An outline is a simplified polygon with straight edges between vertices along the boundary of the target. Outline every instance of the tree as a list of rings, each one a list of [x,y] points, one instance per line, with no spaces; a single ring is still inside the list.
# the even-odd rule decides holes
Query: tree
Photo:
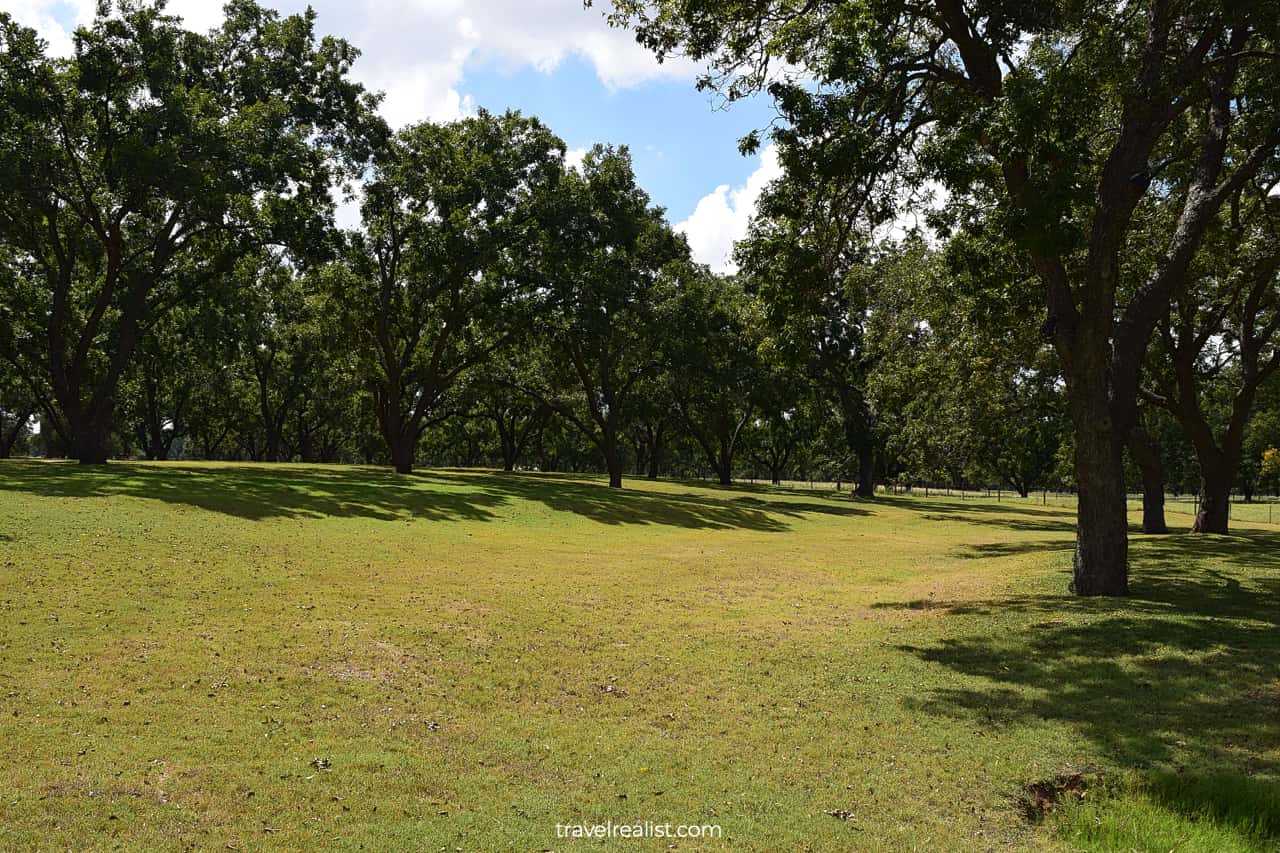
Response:
[[[778,351],[771,339],[765,339],[758,350],[764,372],[754,393],[757,409],[746,436],[747,451],[754,464],[765,468],[772,484],[778,485],[797,456],[813,441],[819,427],[821,402],[818,389],[801,370]]]
[[[864,245],[839,238],[848,224],[841,204],[813,197],[812,188],[786,175],[764,190],[747,237],[735,250],[748,289],[764,302],[767,322],[776,352],[815,377],[838,422],[849,453],[856,461],[857,496],[873,497],[876,480],[876,457],[882,441],[877,416],[866,393],[867,380],[873,368],[873,358],[865,343],[865,324],[874,277],[868,272]]]
[[[282,18],[246,0],[228,3],[223,27],[208,34],[191,33],[157,7],[122,1],[74,34],[74,56],[68,61],[49,59],[33,33],[0,14],[0,242],[11,247],[16,265],[4,295],[0,350],[38,394],[46,425],[56,429],[82,464],[105,462],[118,388],[147,330],[169,310],[220,287],[233,261],[257,244],[315,245],[332,207],[329,186],[359,166],[375,100],[346,76],[358,53],[341,40],[314,37],[314,12]]]
[[[536,441],[551,415],[551,408],[522,390],[531,376],[546,367],[535,357],[541,353],[540,347],[516,344],[501,351],[475,376],[470,393],[474,400],[470,407],[480,417],[488,420],[496,431],[504,471],[513,471],[521,459]]]
[[[1262,480],[1271,485],[1273,493],[1280,493],[1280,449],[1270,447],[1262,452],[1260,474]]]
[[[538,121],[513,112],[498,116],[482,111],[477,116],[444,125],[418,124],[401,131],[378,159],[362,205],[364,230],[355,236],[349,276],[335,275],[333,292],[362,355],[362,371],[373,399],[378,422],[397,472],[410,473],[417,444],[427,426],[441,415],[445,396],[464,370],[484,362],[494,351],[508,344],[521,327],[516,317],[532,291],[543,209],[563,172],[564,144]]]
[[[1259,390],[1280,368],[1280,198],[1272,197],[1279,175],[1264,185],[1245,184],[1233,197],[1218,226],[1212,230],[1190,270],[1191,284],[1179,292],[1158,327],[1158,337],[1150,358],[1150,386],[1144,388],[1144,398],[1167,409],[1182,426],[1195,449],[1201,475],[1201,495],[1194,530],[1203,533],[1228,533],[1230,492],[1238,477],[1250,419]]]
[[[204,306],[184,306],[176,307],[152,324],[141,338],[135,358],[122,383],[121,420],[127,425],[146,459],[168,459],[175,444],[188,433],[188,420],[197,388],[209,381],[211,373],[218,369],[211,358],[219,349],[219,318]]]
[[[669,317],[664,341],[671,395],[683,427],[697,443],[721,485],[730,485],[739,438],[755,412],[763,368],[758,352],[762,319],[759,307],[735,279],[700,271],[690,276],[663,308]]]
[[[676,423],[676,405],[673,398],[672,377],[663,373],[641,379],[637,386],[634,397],[636,404],[629,431],[635,462],[635,472],[637,476],[643,475],[650,479],[656,479],[664,469],[669,442]]]
[[[0,361],[0,458],[9,458],[15,451],[23,448],[24,441],[30,434],[32,417],[37,409],[36,401],[21,379],[10,371],[4,369],[5,365]]]
[[[622,439],[634,412],[636,385],[660,366],[660,356],[654,343],[661,335],[659,303],[676,281],[687,279],[690,269],[688,244],[667,225],[662,208],[650,206],[648,195],[637,186],[628,149],[597,146],[587,153],[580,170],[566,172],[557,196],[554,227],[546,233],[546,245],[540,250],[547,289],[539,311],[553,369],[546,377],[531,377],[524,389],[572,424],[595,446],[605,463],[611,487],[621,488],[623,472]]]
[[[267,253],[244,258],[235,268],[242,294],[229,318],[245,396],[253,401],[252,415],[240,428],[254,430],[252,457],[268,462],[287,461],[293,454],[288,445],[289,432],[302,415],[304,432],[310,428],[305,419],[306,410],[336,385],[331,367],[336,360],[326,326],[328,307],[318,273],[302,273],[277,254]]]
[[[907,2],[676,0],[618,0],[612,20],[636,27],[639,40],[662,56],[677,50],[711,65],[700,85],[716,88],[732,99],[768,86],[787,121],[774,132],[788,176],[863,216],[870,226],[888,220],[907,189],[933,179],[947,187],[956,224],[992,223],[1010,239],[1034,270],[1047,315],[1042,328],[1062,361],[1073,427],[1079,504],[1073,590],[1080,595],[1119,595],[1128,590],[1127,510],[1122,452],[1136,419],[1140,377],[1153,330],[1180,290],[1205,232],[1225,201],[1273,156],[1280,141],[1275,44],[1280,7],[1274,0],[1243,4],[1146,2],[1061,5],[945,1]],[[1175,226],[1164,234],[1132,232],[1134,212],[1167,190],[1174,194]],[[1137,237],[1157,242],[1148,248],[1155,261],[1147,278],[1122,288],[1121,260]],[[805,73],[794,82],[773,73],[779,61],[801,66]],[[1179,166],[1190,176],[1180,185],[1165,182],[1164,173]]]
[[[1029,272],[994,246],[970,236],[955,238],[943,254],[914,237],[887,251],[871,311],[871,345],[878,355],[870,389],[880,411],[895,413],[887,444],[904,462],[908,475],[943,476],[955,487],[974,477],[1006,483],[1024,497],[1049,480],[1067,424],[1057,362],[1037,333],[1029,300],[991,299],[987,290],[995,285],[1017,292]]]

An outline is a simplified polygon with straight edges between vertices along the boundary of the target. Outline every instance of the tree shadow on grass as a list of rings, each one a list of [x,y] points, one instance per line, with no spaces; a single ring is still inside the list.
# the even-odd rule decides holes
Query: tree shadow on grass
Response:
[[[433,478],[480,486],[484,490],[541,503],[554,510],[569,512],[606,524],[657,524],[699,529],[747,529],[768,532],[781,532],[790,528],[790,521],[811,515],[851,517],[869,515],[868,510],[854,505],[796,501],[781,495],[739,495],[727,490],[708,493],[705,489],[698,493],[608,488],[603,484],[525,473],[484,474],[437,471],[429,474]]]
[[[501,501],[500,497],[478,491],[422,488],[422,483],[378,469],[251,465],[189,465],[181,463],[134,464],[123,462],[89,468],[69,462],[7,462],[0,470],[0,490],[59,497],[101,497],[119,495],[157,500],[255,520],[274,517],[361,517],[388,520],[409,518],[487,520],[495,517],[492,511]]]
[[[931,688],[910,702],[918,712],[971,721],[984,730],[1047,720],[1068,724],[1115,763],[1140,767],[1159,765],[1213,771],[1280,772],[1280,742],[1280,534],[1249,531],[1229,537],[1169,536],[1135,542],[1130,596],[1122,599],[1080,599],[1064,595],[1014,595],[982,601],[930,604],[954,614],[987,617],[980,631],[925,647],[901,646],[899,650],[968,678],[968,685]],[[917,601],[882,606],[913,608]]]
[[[964,546],[951,553],[955,556],[965,559],[982,559],[997,558],[1037,553],[1074,551],[1075,543],[1074,539],[1056,539],[1052,540],[1028,540],[1004,542],[983,543]]]
[[[658,491],[613,490],[601,484],[554,476],[441,470],[400,476],[385,469],[359,466],[197,465],[178,463],[119,463],[89,468],[70,463],[41,461],[12,461],[0,466],[0,490],[46,496],[85,497],[120,495],[158,500],[254,520],[277,517],[358,517],[385,520],[407,519],[501,521],[498,509],[515,498],[541,502],[553,510],[572,513],[606,524],[656,524],[701,529],[746,529],[778,533],[789,528],[791,520],[815,513],[846,516],[867,514],[858,507],[776,500],[741,502],[741,497]]]

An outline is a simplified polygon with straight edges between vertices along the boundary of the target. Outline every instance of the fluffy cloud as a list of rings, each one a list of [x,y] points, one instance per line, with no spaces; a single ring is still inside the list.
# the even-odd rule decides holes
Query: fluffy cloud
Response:
[[[601,81],[609,88],[623,88],[656,78],[693,79],[693,66],[681,60],[660,64],[626,32],[607,27],[600,8],[584,10],[579,0],[310,0],[318,15],[318,31],[347,38],[364,52],[353,74],[370,88],[386,92],[382,113],[395,126],[422,119],[451,120],[474,110],[461,87],[466,67],[476,62],[514,69],[531,66],[548,73],[570,56],[579,55],[591,63]],[[84,23],[92,19],[95,0],[0,0],[0,9],[11,12],[21,22],[37,29],[56,54],[70,53],[71,39],[59,22]],[[217,0],[169,0],[168,12],[182,17],[190,28],[202,31],[218,25],[223,17]],[[304,10],[307,0],[267,0],[265,4],[290,13]]]
[[[701,199],[688,219],[676,225],[676,229],[686,234],[696,260],[719,272],[736,272],[736,266],[732,260],[732,250],[735,242],[745,236],[759,197],[770,181],[780,176],[782,172],[775,147],[771,145],[761,153],[759,165],[742,186],[733,189],[727,184],[719,186],[712,192]]]
[[[48,43],[50,51],[58,55],[69,55],[73,49],[70,30],[62,26],[61,21],[71,22],[72,28],[92,21],[96,6],[96,0],[0,0],[0,11],[8,12],[19,22],[36,30],[39,36]]]
[[[565,161],[566,166],[571,169],[580,170],[584,161],[588,149],[584,146],[579,148],[571,149],[566,152]]]

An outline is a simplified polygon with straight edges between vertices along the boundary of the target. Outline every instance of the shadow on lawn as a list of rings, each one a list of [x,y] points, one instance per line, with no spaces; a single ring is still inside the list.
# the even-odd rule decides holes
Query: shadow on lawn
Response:
[[[540,502],[556,511],[569,512],[608,524],[656,524],[705,529],[746,529],[777,532],[788,529],[790,520],[810,514],[865,515],[867,510],[851,505],[761,499],[730,494],[714,495],[610,489],[603,485],[557,476],[428,470],[407,476],[371,467],[338,467],[242,465],[201,466],[178,463],[140,464],[120,462],[92,469],[62,462],[12,461],[0,466],[0,490],[48,496],[77,497],[120,495],[153,499],[255,520],[274,517],[361,517],[387,520],[406,519],[500,521],[496,509],[514,498]]]
[[[1082,599],[1061,595],[1011,596],[975,602],[904,602],[880,606],[916,609],[924,607],[997,619],[986,631],[924,647],[900,646],[900,650],[973,679],[967,687],[933,688],[911,702],[919,712],[970,720],[985,729],[1046,719],[1068,723],[1113,761],[1142,768],[1157,763],[1182,768],[1276,773],[1280,767],[1275,755],[1280,746],[1280,533],[1248,531],[1225,537],[1167,536],[1134,542],[1131,596],[1121,599]]]

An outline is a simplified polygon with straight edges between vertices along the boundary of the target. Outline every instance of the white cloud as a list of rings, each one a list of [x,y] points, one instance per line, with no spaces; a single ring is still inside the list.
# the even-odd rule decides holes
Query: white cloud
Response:
[[[70,33],[73,28],[92,21],[96,6],[96,0],[0,0],[0,10],[10,13],[19,23],[35,30],[40,38],[47,42],[49,51],[58,56],[69,55],[73,49]],[[64,28],[59,21],[71,21],[71,28]]]
[[[692,64],[676,60],[661,65],[625,31],[608,27],[602,16],[607,3],[585,10],[579,0],[310,0],[317,13],[317,31],[346,38],[363,52],[353,75],[370,88],[387,92],[382,114],[396,127],[415,120],[452,120],[475,110],[462,88],[465,69],[472,64],[489,64],[511,70],[533,67],[547,74],[572,55],[589,60],[601,82],[613,90],[660,78],[690,80],[695,76]],[[71,52],[71,39],[59,20],[83,25],[92,19],[95,0],[0,0],[0,9],[11,12],[21,22],[37,29],[57,55]],[[169,0],[168,12],[182,17],[192,30],[205,30],[218,25],[223,18],[219,0]],[[307,0],[277,0],[266,3],[288,13],[305,10]]]
[[[923,186],[901,198],[898,203],[896,216],[892,221],[881,226],[872,235],[878,240],[885,240],[895,243],[901,243],[912,231],[917,231],[928,241],[936,241],[936,234],[925,221],[929,214],[943,209],[949,203],[950,195],[944,186],[934,181],[927,181]]]
[[[745,236],[759,198],[768,183],[783,174],[775,146],[770,145],[761,153],[758,166],[741,187],[732,188],[727,184],[718,186],[713,192],[701,198],[689,218],[674,227],[686,234],[695,259],[708,265],[717,272],[737,272],[731,257],[734,243]]]
[[[578,147],[580,148],[571,149],[566,152],[565,159],[565,164],[568,169],[581,170],[587,151],[587,147]]]

